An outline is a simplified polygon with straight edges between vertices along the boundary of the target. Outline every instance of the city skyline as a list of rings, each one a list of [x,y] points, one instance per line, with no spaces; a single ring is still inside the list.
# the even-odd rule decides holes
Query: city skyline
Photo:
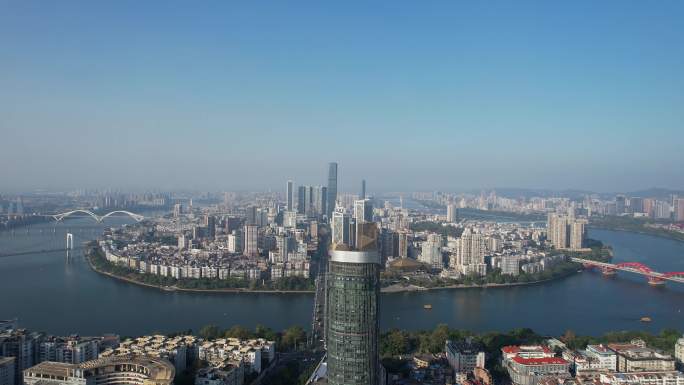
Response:
[[[682,60],[680,20],[684,17],[684,5],[676,1],[653,5],[609,1],[602,3],[551,4],[535,2],[476,4],[451,3],[372,5],[313,4],[298,9],[271,5],[207,3],[203,7],[149,2],[143,4],[74,2],[69,4],[12,3],[0,15],[0,39],[6,59],[1,61],[0,128],[4,145],[0,155],[2,187],[17,190],[121,187],[150,189],[259,190],[282,188],[282,174],[312,185],[326,178],[320,164],[334,160],[341,163],[339,191],[357,190],[360,179],[370,180],[374,191],[406,190],[408,181],[424,190],[512,187],[628,191],[651,186],[683,189],[682,146]]]
[[[0,3],[0,294],[0,385],[684,385],[684,66],[684,2],[494,0],[486,2],[448,1],[251,2],[148,0],[43,2],[27,0]]]

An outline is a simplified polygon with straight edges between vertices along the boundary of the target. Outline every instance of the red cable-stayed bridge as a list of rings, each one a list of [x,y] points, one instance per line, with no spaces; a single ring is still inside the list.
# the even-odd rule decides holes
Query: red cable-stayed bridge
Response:
[[[666,272],[664,273],[658,272],[643,264],[638,262],[628,262],[615,264],[602,262],[579,258],[570,258],[574,262],[581,263],[586,268],[597,268],[601,270],[604,275],[614,275],[618,271],[623,271],[642,275],[647,278],[649,284],[654,285],[661,285],[668,281],[682,283],[684,283],[684,272]]]

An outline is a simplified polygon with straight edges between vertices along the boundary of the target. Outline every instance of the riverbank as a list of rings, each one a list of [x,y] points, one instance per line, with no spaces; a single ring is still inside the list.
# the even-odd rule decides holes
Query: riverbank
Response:
[[[97,268],[92,262],[90,253],[86,253],[86,259],[91,269],[97,273],[118,280],[144,287],[158,289],[164,291],[173,292],[177,291],[184,292],[215,293],[247,293],[262,294],[266,293],[273,294],[312,294],[316,292],[312,290],[282,290],[272,289],[268,290],[241,288],[224,288],[208,289],[186,288],[175,286],[171,286],[155,285],[143,282],[130,278],[114,274]]]
[[[647,228],[645,227],[640,229],[626,228],[617,226],[590,224],[588,229],[593,229],[623,232],[654,236],[659,238],[684,242],[684,234],[682,233],[672,232],[663,230]]]
[[[173,285],[173,286],[154,285],[108,272],[97,268],[92,262],[90,253],[86,253],[86,259],[91,269],[97,273],[114,279],[144,287],[156,289],[169,292],[221,293],[231,293],[235,294],[239,293],[254,294],[314,294],[315,290],[285,290],[271,289],[267,290],[261,289],[237,288],[224,288],[208,289],[186,288]],[[388,294],[423,291],[448,290],[483,288],[499,288],[519,286],[524,286],[547,283],[553,281],[565,278],[578,272],[573,272],[564,275],[547,279],[527,282],[498,283],[490,283],[478,285],[468,285],[462,284],[437,287],[423,287],[411,284],[406,286],[396,284],[381,288],[380,292],[384,294]]]
[[[589,228],[627,232],[656,236],[662,238],[675,240],[684,242],[684,233],[679,231],[674,231],[670,229],[659,227],[657,226],[667,226],[673,223],[666,220],[656,220],[649,218],[637,218],[626,216],[606,216],[604,217],[592,217],[589,224]]]
[[[434,287],[424,287],[410,284],[410,285],[405,286],[394,284],[381,289],[381,293],[397,293],[425,291],[450,290],[457,289],[471,289],[478,288],[482,289],[489,288],[500,288],[520,286],[526,286],[547,283],[563,279],[580,272],[579,270],[567,274],[547,279],[525,282],[499,283],[489,283],[477,285],[468,285],[462,284]]]

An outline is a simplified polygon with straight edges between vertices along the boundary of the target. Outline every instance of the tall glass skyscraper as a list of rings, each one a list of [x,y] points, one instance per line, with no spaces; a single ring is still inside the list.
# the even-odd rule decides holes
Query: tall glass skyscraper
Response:
[[[326,328],[327,374],[328,383],[332,385],[377,385],[379,381],[380,366],[378,352],[378,342],[379,328],[378,319],[380,286],[379,281],[380,259],[377,250],[377,238],[378,228],[375,223],[357,223],[357,232],[356,247],[341,243],[333,243],[331,247],[328,273],[326,281]]]
[[[292,180],[288,180],[287,182],[286,195],[286,201],[287,211],[292,211],[294,207],[294,184]]]
[[[337,198],[337,179],[338,163],[334,162],[329,163],[328,183],[327,194],[328,194],[327,201],[327,208],[326,213],[329,220],[335,207]]]

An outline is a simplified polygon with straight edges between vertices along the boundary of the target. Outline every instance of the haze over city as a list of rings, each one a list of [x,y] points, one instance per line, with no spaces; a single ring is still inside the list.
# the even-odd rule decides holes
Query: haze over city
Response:
[[[684,385],[684,6],[684,1],[583,0],[399,1],[188,1],[168,0],[64,1],[0,0],[0,385]]]
[[[684,189],[683,153],[684,57],[684,3],[673,0],[649,4],[634,1],[512,2],[381,2],[307,3],[294,8],[277,1],[259,3],[107,2],[76,1],[47,3],[7,2],[0,7],[0,142],[0,191],[63,190],[78,188],[248,190],[281,189],[287,177],[309,185],[325,178],[325,162],[340,162],[340,190],[356,191],[362,177],[373,191],[448,190],[511,187],[626,192],[652,187]]]

